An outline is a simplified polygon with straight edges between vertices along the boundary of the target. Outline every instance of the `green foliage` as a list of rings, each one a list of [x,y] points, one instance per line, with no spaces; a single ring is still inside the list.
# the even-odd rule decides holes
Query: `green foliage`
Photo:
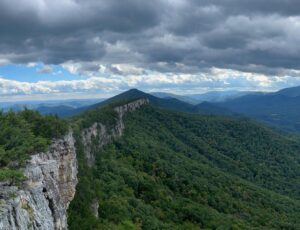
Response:
[[[246,119],[235,120],[221,117],[188,115],[161,111],[150,106],[145,107],[125,117],[125,132],[123,136],[101,149],[96,147],[96,165],[91,168],[87,167],[80,138],[80,128],[76,134],[77,151],[79,162],[79,181],[75,197],[69,208],[69,229],[202,229],[299,229],[300,200],[300,166],[299,143],[295,140],[284,137],[264,127]],[[95,200],[99,202],[98,219],[92,214],[91,205]],[[89,125],[101,109],[91,112]],[[80,126],[82,121],[78,119]]]
[[[22,167],[31,154],[38,152],[45,151],[51,140],[53,138],[59,137],[66,132],[67,128],[66,122],[53,116],[42,116],[37,112],[26,109],[23,111],[18,113],[10,112],[5,113],[1,112],[0,113],[0,174],[1,172],[0,181],[11,178],[13,181],[21,179],[20,172],[16,170],[21,167]]]
[[[26,109],[25,110],[19,113],[18,115],[25,119],[26,122],[29,123],[31,129],[35,136],[38,136],[49,139],[53,138],[57,138],[61,136],[67,132],[68,126],[66,122],[64,120],[60,119],[56,116],[49,115],[45,116],[40,115],[38,112]]]
[[[14,184],[17,184],[21,182],[25,179],[26,179],[22,172],[16,170],[6,169],[0,169],[0,181],[9,181]]]
[[[72,124],[76,123],[76,125],[81,129],[90,127],[93,123],[97,122],[104,123],[110,127],[114,125],[117,118],[117,113],[114,111],[112,106],[103,106],[105,107],[101,107],[91,110],[89,110],[79,116],[77,116],[72,119]]]

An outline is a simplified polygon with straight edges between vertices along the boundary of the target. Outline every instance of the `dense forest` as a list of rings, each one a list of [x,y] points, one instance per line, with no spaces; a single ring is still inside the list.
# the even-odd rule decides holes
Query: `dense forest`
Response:
[[[62,120],[55,116],[43,116],[36,112],[26,109],[21,112],[16,113],[11,111],[7,112],[0,112],[0,181],[4,181],[19,182],[23,180],[24,176],[20,170],[24,165],[25,161],[29,158],[30,155],[38,152],[46,151],[53,138],[58,138],[66,132],[68,128],[67,122]]]
[[[167,111],[149,105],[125,116],[125,134],[110,144],[98,149],[95,142],[93,149],[96,156],[96,166],[88,168],[84,155],[80,132],[83,127],[87,127],[96,121],[106,124],[106,117],[109,125],[113,125],[114,120],[113,111],[109,106],[88,111],[72,121],[75,132],[79,165],[79,181],[76,194],[69,208],[69,229],[105,229],[299,229],[300,203],[300,184],[299,180],[300,168],[299,142],[294,138],[283,136],[248,119],[237,119],[213,116],[193,115]],[[98,218],[91,207],[94,203],[99,203]]]

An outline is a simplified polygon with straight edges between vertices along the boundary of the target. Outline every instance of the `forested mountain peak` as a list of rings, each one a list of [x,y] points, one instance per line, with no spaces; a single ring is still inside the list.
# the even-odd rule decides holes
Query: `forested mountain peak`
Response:
[[[277,94],[284,95],[290,97],[296,97],[300,96],[300,86],[295,86],[297,87],[292,87],[283,89],[275,93]]]
[[[92,133],[97,133],[88,142],[83,141],[81,131],[76,134],[79,163],[79,175],[80,181],[77,187],[77,192],[69,210],[69,227],[75,230],[79,224],[85,229],[215,229],[221,226],[227,229],[295,229],[299,228],[298,217],[300,213],[299,190],[300,146],[297,140],[281,135],[270,129],[245,118],[233,118],[172,112],[157,106],[148,99],[150,103],[122,116],[123,131],[112,137],[108,133],[115,134],[115,127],[119,127],[119,117],[115,112],[114,107],[109,105],[92,109],[78,117],[83,127],[90,127],[97,122],[98,126],[93,126]],[[85,150],[87,146],[95,158],[92,166],[87,163]],[[108,135],[110,141],[103,145],[101,141],[107,140]]]

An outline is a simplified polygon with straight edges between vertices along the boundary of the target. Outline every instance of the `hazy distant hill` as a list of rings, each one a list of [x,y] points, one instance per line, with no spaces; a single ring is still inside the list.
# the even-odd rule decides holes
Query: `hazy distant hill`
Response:
[[[150,93],[154,96],[161,98],[174,98],[190,104],[198,104],[199,102],[199,100],[195,99],[194,98],[183,95],[179,95],[170,93],[160,92],[152,92],[154,93]]]
[[[26,106],[26,108],[38,111],[42,114],[54,114],[62,117],[67,116],[73,115],[77,110],[79,108],[88,106],[99,102],[105,100],[103,99],[72,99],[70,100],[60,100],[38,101],[30,101],[8,102],[4,102],[0,103],[0,110],[6,111],[11,110],[16,111],[20,111],[24,109]]]
[[[238,114],[254,118],[285,131],[300,132],[300,87],[293,87],[291,88],[287,88],[273,93],[229,91],[219,92],[210,92],[203,94],[188,95],[177,97],[178,99],[187,101],[186,98],[193,98],[193,100],[205,101],[207,102],[201,102],[193,108],[195,113],[198,107],[199,111],[208,111],[212,114],[234,115]]]
[[[191,94],[179,95],[170,93],[158,92],[150,93],[153,95],[157,97],[164,98],[175,98],[182,101],[192,104],[198,104],[202,102],[224,102],[224,101],[240,97],[242,96],[252,94],[250,95],[262,94],[264,94],[260,92],[244,91],[213,91],[209,92],[200,94]]]
[[[232,99],[237,98],[242,96],[251,94],[252,95],[261,94],[261,92],[243,91],[212,91],[210,92],[209,92],[201,94],[189,94],[185,95],[185,96],[193,99],[198,101],[198,103],[201,102],[205,101],[210,102],[223,102]]]
[[[278,94],[290,97],[296,97],[300,96],[300,86],[296,86],[298,87],[292,87],[283,89],[275,93]]]
[[[74,107],[67,106],[63,105],[58,105],[60,106],[41,106],[34,109],[35,110],[39,112],[44,115],[49,114],[56,115],[60,117],[64,117],[72,115],[75,109],[74,108]]]
[[[220,103],[214,104],[226,108],[234,112],[242,114],[256,119],[277,127],[283,130],[296,132],[300,132],[300,87],[294,87],[281,90],[277,92],[273,93],[258,95],[247,95]]]

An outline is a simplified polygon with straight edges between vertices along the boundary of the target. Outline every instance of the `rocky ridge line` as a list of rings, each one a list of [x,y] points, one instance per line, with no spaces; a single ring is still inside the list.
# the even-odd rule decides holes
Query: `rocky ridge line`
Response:
[[[149,104],[149,99],[142,98],[120,106],[115,107],[114,109],[117,113],[117,119],[116,124],[113,128],[109,129],[106,125],[98,122],[94,123],[91,127],[82,130],[81,134],[82,144],[83,142],[85,156],[88,164],[91,168],[95,162],[95,157],[92,151],[93,140],[96,140],[98,144],[98,147],[102,147],[102,146],[111,142],[114,138],[122,136],[123,132],[125,128],[123,118],[126,113],[134,111],[138,109],[144,105]]]

